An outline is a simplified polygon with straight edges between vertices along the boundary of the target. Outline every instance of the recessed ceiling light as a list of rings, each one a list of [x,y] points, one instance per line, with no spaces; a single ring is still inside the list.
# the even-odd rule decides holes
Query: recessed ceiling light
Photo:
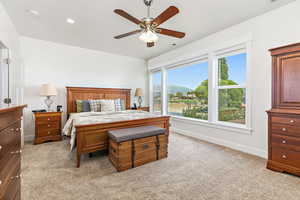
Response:
[[[28,13],[33,15],[38,16],[40,15],[38,11],[29,9],[30,10],[26,10]]]
[[[70,18],[67,18],[66,22],[70,24],[74,24],[75,22],[76,21]]]

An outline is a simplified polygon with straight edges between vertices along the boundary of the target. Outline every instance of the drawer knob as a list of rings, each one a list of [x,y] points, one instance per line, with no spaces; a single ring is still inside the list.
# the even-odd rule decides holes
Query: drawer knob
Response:
[[[12,180],[21,178],[21,175],[16,175],[18,176],[14,176],[10,178]]]
[[[295,121],[294,120],[290,120],[290,123],[295,123]]]
[[[48,132],[49,136],[51,133],[49,130]]]
[[[282,128],[282,131],[287,131],[287,129],[286,128]]]
[[[2,146],[0,144],[0,150],[2,150]]]
[[[286,144],[286,140],[283,140],[282,143],[285,144]]]
[[[282,158],[285,159],[288,157],[286,155],[282,155]]]
[[[22,152],[22,150],[18,150],[20,151],[14,151],[10,153],[12,154],[21,154]]]
[[[46,119],[49,121],[50,121],[50,118]]]
[[[50,125],[47,126],[50,127]]]
[[[2,185],[2,181],[0,179],[0,185]]]

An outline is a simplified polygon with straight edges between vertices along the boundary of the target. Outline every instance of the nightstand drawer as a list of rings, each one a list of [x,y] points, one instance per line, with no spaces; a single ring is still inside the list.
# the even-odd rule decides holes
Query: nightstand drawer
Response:
[[[57,135],[61,135],[60,130],[61,129],[52,129],[50,130],[41,130],[37,132],[38,137],[50,136]]]
[[[57,122],[59,123],[61,119],[61,117],[59,116],[45,116],[41,117],[41,116],[36,119],[37,120],[37,124],[46,124],[50,122]]]
[[[48,130],[59,129],[60,127],[60,122],[47,122],[49,123],[41,124],[37,124],[37,130],[40,131]]]

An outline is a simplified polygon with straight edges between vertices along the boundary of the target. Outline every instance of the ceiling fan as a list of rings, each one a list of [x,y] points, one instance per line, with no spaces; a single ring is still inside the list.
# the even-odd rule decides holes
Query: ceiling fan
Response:
[[[179,13],[179,9],[175,6],[171,6],[168,8],[157,17],[153,19],[150,15],[150,8],[152,4],[153,0],[144,0],[145,5],[146,5],[148,10],[147,17],[143,18],[140,20],[132,16],[123,10],[119,9],[114,10],[115,13],[138,25],[140,29],[120,35],[114,37],[115,39],[119,39],[136,34],[141,33],[139,39],[146,43],[147,43],[147,47],[153,47],[158,39],[157,33],[158,34],[160,34],[169,36],[177,38],[181,38],[185,37],[185,33],[171,30],[162,28],[159,28],[160,25],[171,18],[172,17]]]

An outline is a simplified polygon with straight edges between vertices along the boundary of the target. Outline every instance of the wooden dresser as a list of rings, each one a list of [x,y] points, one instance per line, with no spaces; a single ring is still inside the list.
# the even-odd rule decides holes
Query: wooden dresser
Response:
[[[27,106],[26,105],[0,109],[0,200],[17,200],[21,199],[21,182],[20,178],[21,168],[21,121],[23,113],[23,108]]]
[[[272,109],[268,111],[268,147],[268,159],[267,168],[276,171],[289,173],[300,176],[300,43],[269,50],[271,51],[273,65],[272,70]]]
[[[58,141],[62,139],[61,134],[61,123],[62,113],[60,112],[38,112],[34,114],[35,116],[35,137],[34,144],[39,144],[48,141]]]

